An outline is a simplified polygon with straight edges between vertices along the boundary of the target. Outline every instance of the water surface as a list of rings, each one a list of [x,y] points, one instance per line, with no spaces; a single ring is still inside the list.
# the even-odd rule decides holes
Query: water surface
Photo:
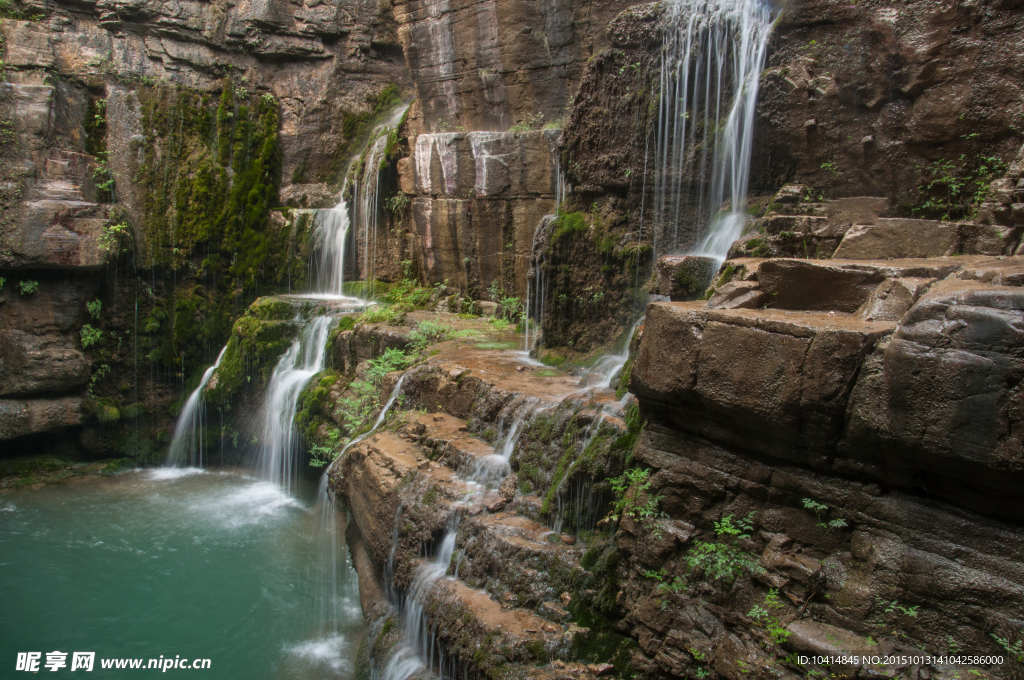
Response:
[[[18,651],[55,651],[96,651],[95,677],[153,676],[160,671],[101,670],[99,659],[113,657],[156,658],[160,655],[211,658],[211,670],[200,672],[208,678],[352,678],[355,654],[363,632],[356,577],[342,539],[339,544],[333,625],[317,621],[319,591],[318,548],[324,537],[315,535],[312,486],[303,485],[291,496],[277,486],[236,471],[207,471],[185,468],[129,472],[110,478],[89,478],[34,490],[9,491],[0,498],[0,676],[11,677]],[[67,666],[57,673],[70,673],[70,653]],[[172,669],[170,675],[192,672]]]

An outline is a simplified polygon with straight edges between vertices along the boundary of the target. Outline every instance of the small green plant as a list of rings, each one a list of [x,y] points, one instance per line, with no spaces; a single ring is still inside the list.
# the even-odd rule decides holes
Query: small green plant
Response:
[[[93,176],[97,189],[101,191],[108,200],[108,202],[113,199],[114,193],[115,180],[108,166],[106,152],[99,152],[97,156],[97,164],[93,171]]]
[[[538,111],[535,115],[528,115],[523,119],[511,127],[510,126],[509,132],[520,134],[532,130],[543,128],[544,114]]]
[[[521,319],[524,311],[522,302],[519,297],[508,295],[495,279],[488,289],[489,298],[498,304],[498,316],[514,324],[518,323]]]
[[[360,315],[359,320],[366,323],[380,323],[390,321],[395,318],[398,312],[389,305],[372,305],[364,310]]]
[[[103,228],[103,231],[98,238],[98,246],[102,250],[119,254],[123,238],[127,236],[130,232],[130,226],[126,223],[120,223],[118,224],[108,225]]]
[[[764,606],[756,605],[748,612],[747,616],[764,629],[771,637],[775,643],[781,645],[788,639],[790,633],[781,623],[777,617],[776,613],[785,607],[779,597],[778,589],[770,589],[764,600]]]
[[[422,349],[429,345],[446,341],[455,337],[455,333],[451,326],[435,321],[424,320],[418,323],[414,329],[410,332],[409,337],[413,347],[416,349]]]
[[[88,324],[84,324],[80,331],[81,340],[83,348],[87,348],[99,344],[102,340],[102,330],[95,328]]]
[[[1005,637],[1001,637],[993,633],[989,634],[1010,657],[1012,661],[1014,661],[1018,664],[1024,664],[1024,634],[1018,634],[1018,639],[1012,643],[1010,636]]]
[[[91,397],[93,394],[93,389],[100,380],[111,373],[112,371],[111,367],[107,364],[102,364],[97,369],[90,377],[90,384],[87,391]]]
[[[409,196],[403,192],[398,192],[385,199],[384,204],[385,209],[393,215],[401,215],[407,211],[411,203]]]
[[[737,539],[748,539],[753,528],[752,520],[753,513],[733,523],[733,516],[729,515],[714,523],[717,542],[698,541],[687,557],[687,563],[690,567],[703,573],[705,577],[712,581],[721,581],[730,584],[744,572],[754,574],[765,571],[756,560],[734,544]]]
[[[494,316],[488,320],[489,324],[493,327],[495,331],[502,332],[506,330],[513,325],[512,322],[498,316]]]
[[[823,514],[827,513],[829,507],[824,504],[819,503],[809,498],[804,498],[802,501],[804,509],[810,510],[815,514],[817,521],[816,526],[825,529],[825,537],[831,530],[845,528],[848,526],[846,521],[841,518],[835,518],[831,520],[827,520],[823,519]]]
[[[5,283],[6,283],[6,279],[4,277],[0,277],[0,290],[2,290]]]
[[[34,280],[23,280],[19,282],[20,295],[27,295],[35,293],[39,287],[39,282]]]
[[[831,173],[833,177],[838,177],[841,173],[838,164],[833,161],[826,161],[821,164],[821,168]]]
[[[896,614],[900,617],[906,616],[912,618],[917,618],[919,611],[919,606],[906,607],[902,606],[899,602],[894,600],[889,603],[884,611],[887,614]]]
[[[1007,165],[999,157],[981,156],[970,158],[962,153],[958,161],[943,159],[915,168],[922,173],[924,182],[918,186],[919,204],[911,208],[914,212],[947,220],[958,219],[971,216],[986,195],[993,180],[1006,174]]]
[[[98,299],[91,301],[86,304],[87,310],[90,315],[93,319],[98,321],[100,317],[101,313],[102,305],[102,301]]]
[[[395,348],[387,348],[381,356],[369,362],[370,367],[367,373],[367,379],[374,384],[379,384],[386,375],[394,371],[405,370],[416,360],[406,355],[402,350]]]
[[[658,516],[657,508],[664,496],[650,493],[651,482],[649,469],[634,468],[626,471],[618,477],[609,480],[612,489],[616,496],[616,500],[613,505],[611,520],[615,521],[622,517],[630,517],[637,520],[644,521],[652,519]]]

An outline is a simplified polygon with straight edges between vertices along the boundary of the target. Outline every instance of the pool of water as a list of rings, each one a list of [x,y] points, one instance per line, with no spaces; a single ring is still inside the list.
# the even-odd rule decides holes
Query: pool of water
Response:
[[[336,560],[325,561],[318,548],[325,544],[313,510],[315,487],[309,484],[291,496],[272,484],[233,470],[156,469],[5,493],[0,498],[0,669],[0,676],[12,677],[18,652],[52,652],[68,652],[68,666],[57,672],[70,673],[72,651],[96,651],[95,671],[89,677],[150,676],[160,671],[102,670],[101,658],[210,658],[212,668],[201,675],[212,678],[350,678],[363,629],[356,576],[341,535]],[[342,517],[333,530],[344,532]],[[192,672],[171,668],[170,675]]]

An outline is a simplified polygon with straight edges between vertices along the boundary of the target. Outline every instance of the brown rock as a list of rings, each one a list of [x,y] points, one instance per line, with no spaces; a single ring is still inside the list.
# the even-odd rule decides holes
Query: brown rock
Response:
[[[568,607],[571,601],[571,596],[568,592],[564,592],[560,595],[560,599],[564,607]]]
[[[790,631],[788,643],[798,651],[818,655],[847,655],[853,653],[862,653],[869,649],[867,640],[847,630],[827,624],[809,620],[800,620],[789,623],[785,628]]]
[[[541,604],[541,614],[560,621],[567,619],[570,613],[556,602],[545,602]]]
[[[659,279],[656,289],[659,294],[668,296],[674,301],[694,300],[701,296],[714,277],[718,269],[719,261],[709,257],[695,256],[663,256],[657,260],[657,268]]]
[[[834,259],[874,260],[885,259],[938,257],[951,254],[956,248],[958,236],[958,224],[925,220],[880,218],[872,225],[855,225],[848,230],[839,246],[833,255]]]
[[[516,492],[517,475],[513,473],[505,477],[505,478],[501,483],[498,490],[499,495],[504,499],[506,503],[512,501]]]
[[[561,534],[560,537],[561,542],[566,545],[574,545],[577,540],[575,536],[568,534]]]
[[[602,676],[611,674],[614,670],[614,665],[606,663],[601,663],[597,664],[588,664],[587,667],[591,674],[597,676]]]
[[[751,281],[733,281],[716,289],[704,307],[708,309],[724,309],[743,308],[754,309],[763,307],[766,301],[764,295],[758,288],[757,282]]]
[[[934,283],[935,279],[904,278],[902,279],[885,279],[871,294],[868,300],[855,312],[855,316],[866,320],[885,321],[898,321],[911,307],[930,285]]]

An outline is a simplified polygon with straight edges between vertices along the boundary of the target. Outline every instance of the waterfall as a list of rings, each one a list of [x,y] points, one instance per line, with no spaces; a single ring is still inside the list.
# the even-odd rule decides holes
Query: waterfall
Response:
[[[666,7],[666,31],[661,70],[661,95],[656,152],[655,215],[654,248],[656,254],[685,250],[724,259],[733,241],[740,237],[746,218],[745,211],[755,112],[760,77],[774,20],[768,0],[668,0]]]
[[[338,203],[333,208],[317,211],[316,239],[320,249],[317,265],[317,283],[319,292],[337,297],[343,297],[345,247],[350,225],[348,205],[344,198],[348,182],[343,185]]]
[[[580,386],[587,386],[614,387],[611,383],[616,377],[625,365],[629,358],[629,350],[632,338],[643,321],[643,316],[633,324],[626,336],[623,348],[617,353],[602,356],[586,373],[580,382]]]
[[[344,619],[339,615],[345,594],[340,592],[338,577],[343,546],[334,499],[329,487],[331,470],[350,448],[373,434],[381,425],[400,393],[405,377],[403,372],[371,429],[348,443],[321,476],[314,508],[315,520],[314,536],[318,545],[318,561],[316,567],[317,582],[316,605],[317,623],[321,629],[330,632],[337,632]]]
[[[203,435],[205,416],[205,403],[203,393],[213,374],[220,365],[227,347],[221,349],[214,364],[205,370],[198,385],[186,401],[177,421],[173,435],[166,465],[180,467],[185,466],[202,467],[204,462],[203,457],[204,446]]]
[[[435,672],[435,652],[437,661],[436,674],[443,678],[454,674],[445,672],[444,652],[436,641],[436,634],[430,630],[429,621],[426,610],[427,599],[436,582],[446,575],[455,549],[457,535],[462,516],[461,508],[457,508],[449,517],[446,530],[433,557],[420,565],[415,572],[412,584],[402,603],[402,612],[404,623],[402,638],[382,671],[377,671],[375,663],[371,671],[371,680],[404,680],[425,668],[430,672]],[[397,537],[397,530],[394,535],[391,556],[386,574],[393,574],[393,559]],[[401,513],[400,507],[396,517],[396,525]],[[392,592],[390,582],[387,589]]]
[[[335,320],[327,315],[317,317],[303,327],[299,335],[288,350],[280,359],[273,372],[268,385],[264,408],[265,412],[263,428],[257,442],[259,449],[257,466],[264,478],[290,490],[298,466],[300,437],[295,433],[294,422],[299,395],[306,384],[314,375],[324,369],[328,336]]]
[[[532,418],[535,413],[536,398],[525,398],[525,403],[518,409],[510,427],[505,428],[505,418],[499,419],[499,437],[494,449],[494,453],[475,460],[465,479],[488,488],[496,488],[511,471],[510,458],[520,438],[524,427]]]
[[[524,315],[524,350],[529,353],[536,347],[541,340],[544,314],[545,278],[545,246],[550,225],[557,215],[547,215],[540,220],[534,234],[531,250],[531,266],[527,274],[527,285]]]

